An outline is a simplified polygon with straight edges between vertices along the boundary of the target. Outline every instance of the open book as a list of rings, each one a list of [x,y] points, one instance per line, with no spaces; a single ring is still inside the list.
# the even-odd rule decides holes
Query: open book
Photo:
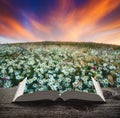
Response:
[[[43,91],[39,91],[32,93],[28,94],[24,94],[24,90],[26,85],[27,79],[26,77],[22,82],[19,83],[18,88],[16,92],[12,101],[13,102],[20,102],[33,101],[46,100],[50,100],[54,101],[58,99],[59,98],[63,99],[64,101],[73,99],[82,100],[89,101],[102,102],[106,102],[105,98],[104,97],[100,86],[98,82],[93,78],[92,79],[96,92],[97,93],[78,92],[80,91],[69,91],[65,92],[61,95],[60,95],[55,91],[49,91],[51,90]]]

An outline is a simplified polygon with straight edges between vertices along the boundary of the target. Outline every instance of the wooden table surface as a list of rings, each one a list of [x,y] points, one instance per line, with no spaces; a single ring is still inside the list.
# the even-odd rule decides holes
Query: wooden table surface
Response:
[[[22,103],[11,103],[12,100],[16,90],[15,86],[14,88],[5,89],[1,88],[0,89],[0,118],[120,118],[120,88],[118,89],[113,89],[103,90],[105,98],[106,98],[107,102],[108,103],[102,104],[88,102],[76,101],[66,101],[68,102],[61,101],[59,100],[55,102],[47,101],[34,102]]]

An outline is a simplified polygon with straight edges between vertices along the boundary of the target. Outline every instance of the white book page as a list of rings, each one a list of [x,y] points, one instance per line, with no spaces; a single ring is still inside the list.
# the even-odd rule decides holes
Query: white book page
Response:
[[[26,78],[21,82],[19,83],[18,88],[12,101],[13,103],[19,96],[23,95],[26,84],[27,80],[27,78]]]
[[[95,87],[95,89],[98,95],[102,98],[105,103],[107,101],[105,99],[101,88],[99,82],[97,82],[93,77],[92,79],[93,83]]]

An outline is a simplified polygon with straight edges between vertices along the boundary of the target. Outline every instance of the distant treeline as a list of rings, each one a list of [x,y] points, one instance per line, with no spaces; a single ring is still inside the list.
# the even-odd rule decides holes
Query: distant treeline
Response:
[[[26,47],[31,47],[29,46],[33,47],[31,46],[35,47],[33,46],[37,47],[35,46],[45,45],[43,46],[52,45],[63,46],[64,45],[75,46],[82,47],[97,48],[102,48],[106,47],[109,48],[120,49],[120,46],[118,45],[106,44],[100,43],[86,42],[65,42],[51,41],[46,41],[42,42],[33,42],[19,43],[4,44],[0,44],[1,45],[16,46],[25,48]]]

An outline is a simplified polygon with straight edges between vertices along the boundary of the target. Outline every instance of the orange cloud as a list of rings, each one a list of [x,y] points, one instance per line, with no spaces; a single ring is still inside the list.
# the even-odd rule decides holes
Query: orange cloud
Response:
[[[52,25],[53,23],[56,27],[56,29],[58,29],[62,32],[64,32],[55,40],[61,41],[59,40],[66,41],[85,41],[85,37],[89,38],[89,34],[91,36],[93,33],[93,38],[94,40],[94,35],[96,35],[96,33],[100,33],[108,30],[108,31],[114,28],[115,29],[120,27],[120,20],[119,20],[116,22],[106,24],[101,27],[98,23],[99,21],[116,8],[120,5],[120,1],[118,0],[117,0],[113,2],[113,0],[99,0],[99,2],[95,0],[90,0],[86,5],[81,8],[75,8],[73,3],[72,5],[70,1],[69,3],[65,0],[59,0],[60,2],[58,9],[51,14],[53,15],[49,17],[49,19],[51,22]],[[67,10],[69,6],[73,9],[65,15],[65,11]],[[107,43],[107,40],[103,40],[104,42],[102,43]],[[60,13],[64,11],[64,13]],[[54,34],[53,37],[54,39]],[[114,40],[115,41],[118,39]]]
[[[8,35],[12,37],[17,39],[21,39],[31,41],[40,41],[40,38],[38,38],[33,34],[22,26],[20,23],[13,19],[9,17],[1,17],[1,18],[4,23],[4,24],[0,29],[1,34],[5,35],[9,36]]]
[[[107,44],[111,44],[120,45],[120,31],[118,32],[113,33],[106,35],[102,35],[104,36],[99,37],[95,40],[93,41],[95,42],[102,43],[106,42]]]
[[[51,33],[50,28],[49,26],[46,26],[34,20],[28,19],[33,27],[35,29],[39,31],[40,32],[47,33],[45,34],[50,34]]]

